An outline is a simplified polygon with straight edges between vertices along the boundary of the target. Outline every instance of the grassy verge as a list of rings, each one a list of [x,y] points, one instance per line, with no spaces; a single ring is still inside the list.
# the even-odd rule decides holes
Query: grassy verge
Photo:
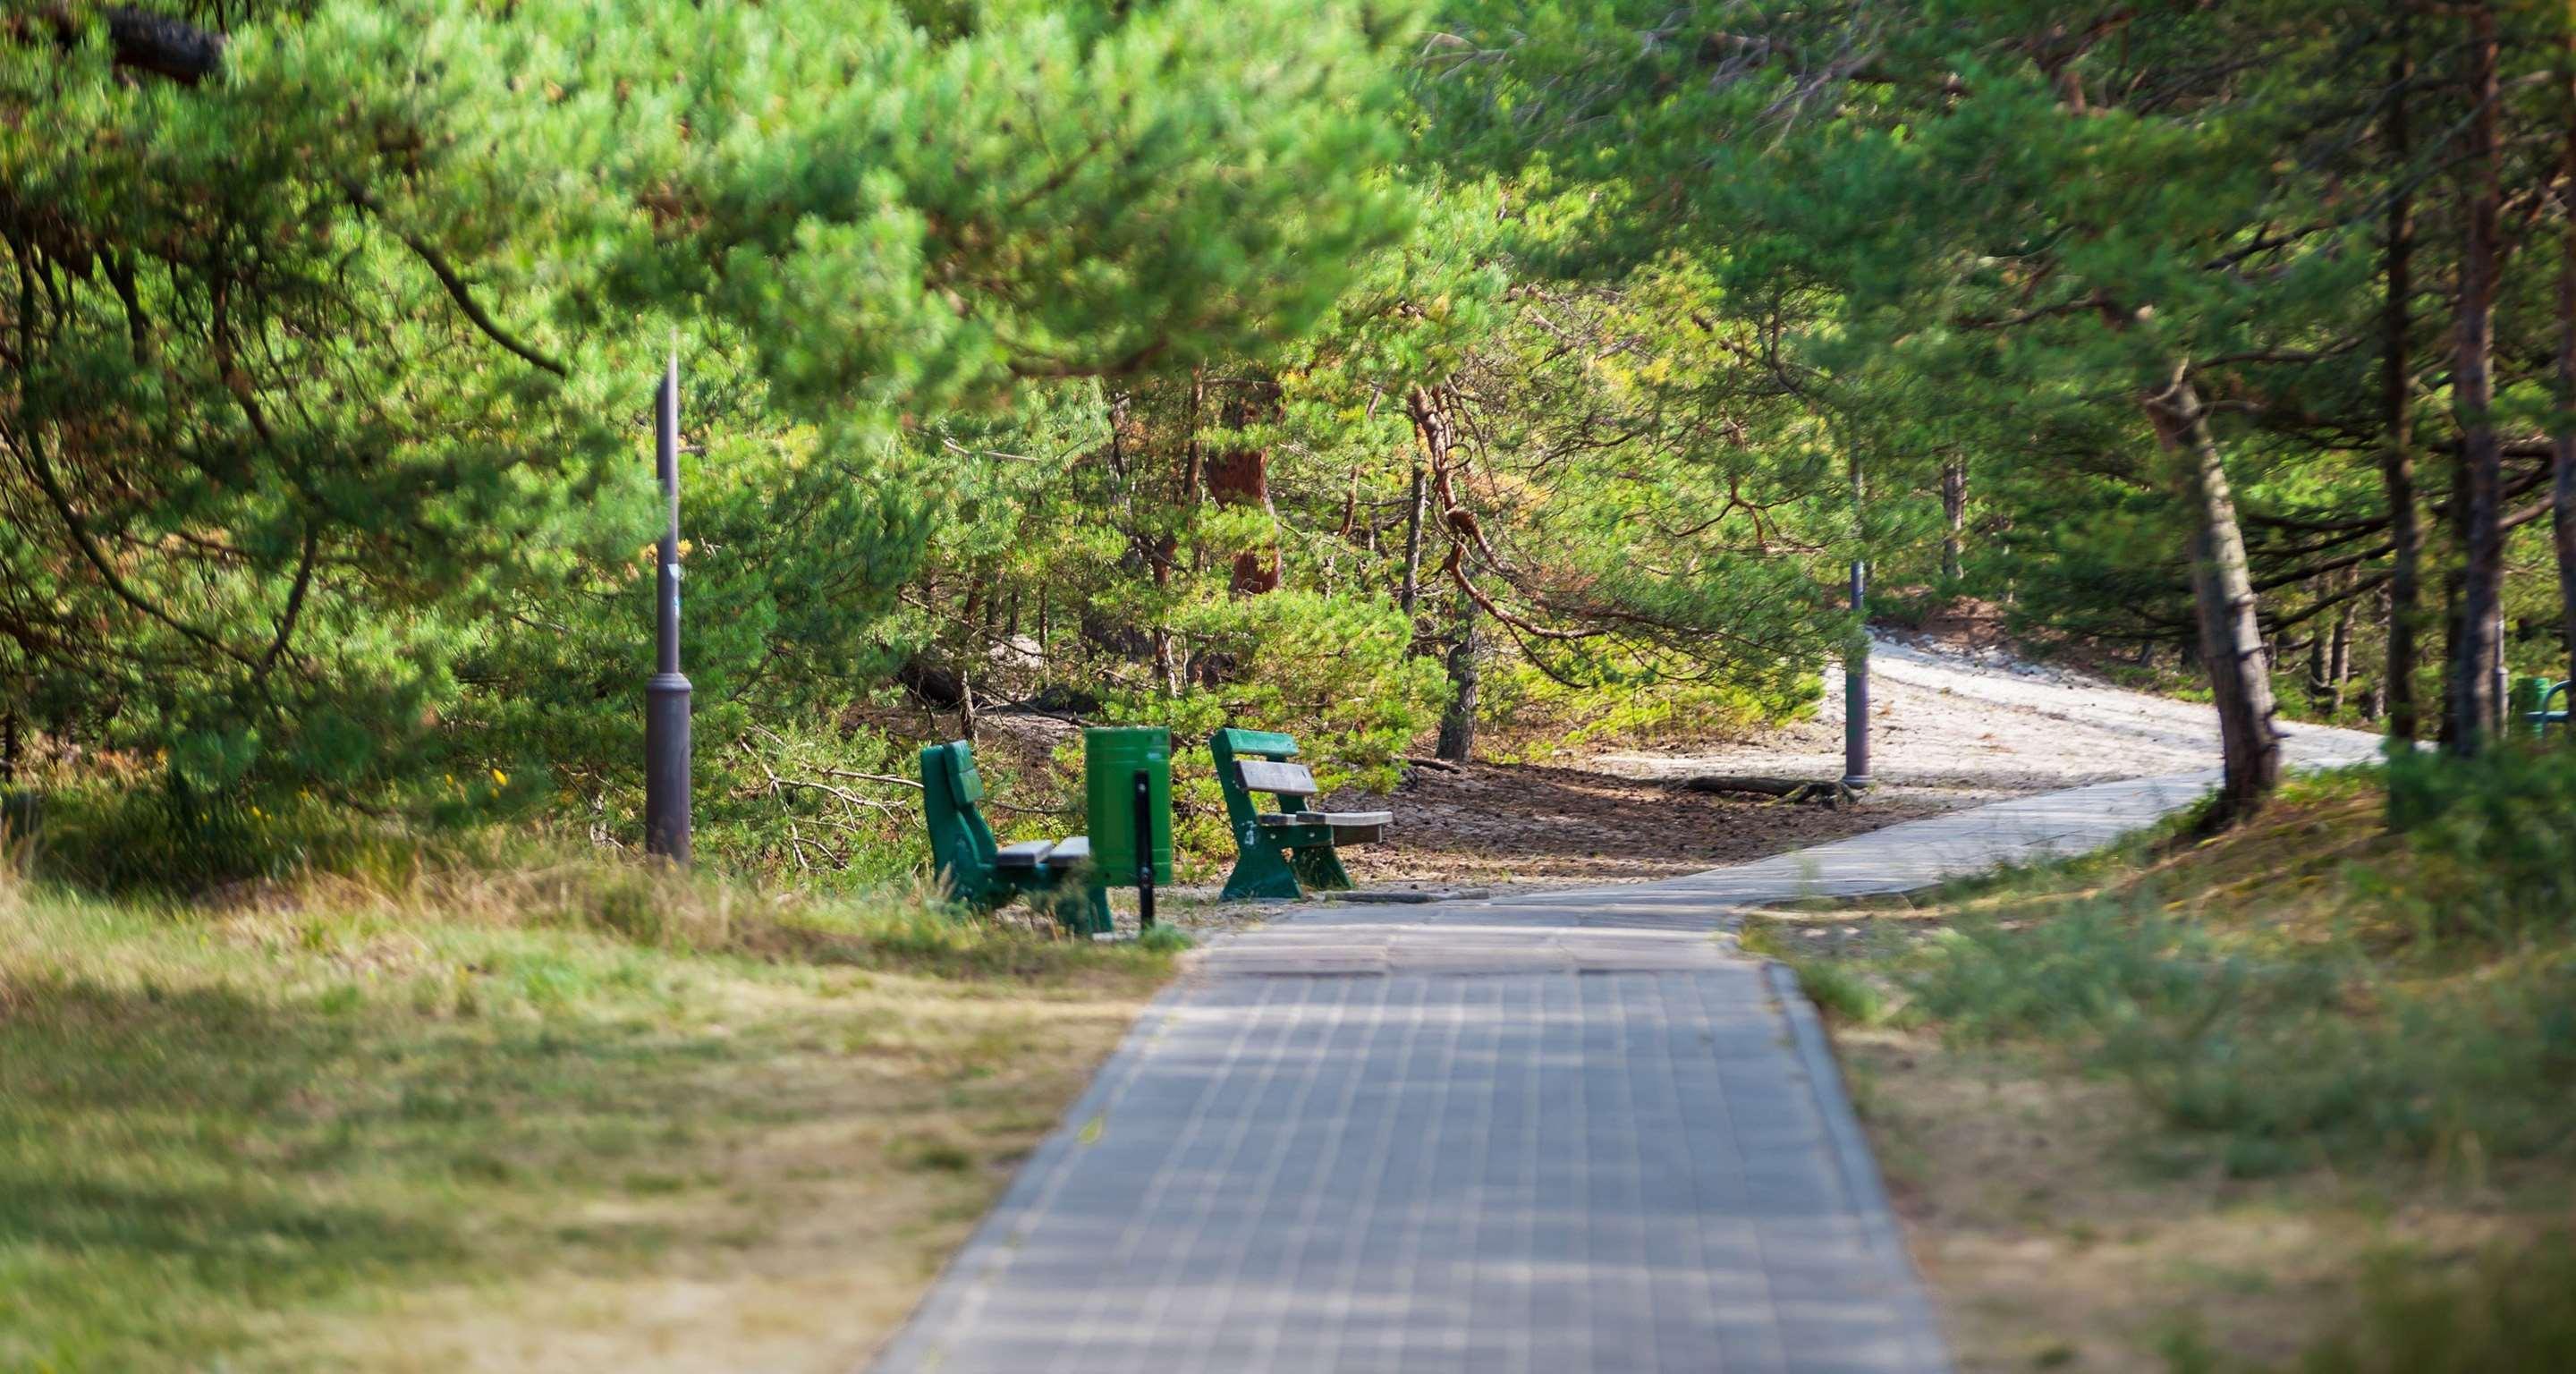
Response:
[[[585,863],[444,870],[401,880],[250,885],[217,905],[87,897],[0,870],[0,1369],[850,1369],[896,1322],[1169,970],[1168,951],[1086,945],[948,920],[911,899],[805,904]]]
[[[1836,1023],[1838,1043],[1922,1259],[1969,1370],[2503,1370],[2576,1368],[2576,1319],[2540,1291],[2576,1291],[2567,1229],[2576,1215],[2576,1065],[2576,784],[2566,758],[2507,759],[2480,770],[2409,769],[2390,785],[2375,769],[2302,783],[2252,828],[2191,846],[2178,825],[2102,855],[1862,907],[1813,906],[1757,921],[1748,943],[1789,960]]]

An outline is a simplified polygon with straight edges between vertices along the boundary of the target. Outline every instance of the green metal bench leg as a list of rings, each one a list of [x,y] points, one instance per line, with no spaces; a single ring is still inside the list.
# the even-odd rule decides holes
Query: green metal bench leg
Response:
[[[1221,900],[1229,901],[1255,899],[1296,900],[1305,896],[1297,875],[1283,851],[1255,833],[1238,838],[1238,859],[1221,893]]]
[[[1114,920],[1105,884],[1094,882],[1084,887],[1082,905],[1082,925],[1077,927],[1075,933],[1087,935],[1109,934],[1114,928]]]
[[[1332,847],[1297,849],[1289,856],[1292,868],[1308,889],[1335,891],[1352,889],[1354,885]]]

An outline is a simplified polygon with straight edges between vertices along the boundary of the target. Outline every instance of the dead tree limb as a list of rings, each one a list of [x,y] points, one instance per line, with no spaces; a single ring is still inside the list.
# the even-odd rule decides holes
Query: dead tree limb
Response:
[[[36,7],[34,14],[39,31],[50,28],[53,41],[66,47],[77,41],[92,16],[104,21],[112,61],[118,67],[150,72],[192,86],[220,70],[225,36],[181,20],[122,5],[102,7],[55,3]],[[0,33],[27,33],[12,22],[0,28]]]
[[[1858,794],[1838,781],[1816,781],[1737,775],[1691,775],[1676,779],[1673,785],[1685,791],[1719,794],[1745,794],[1769,796],[1790,803],[1813,803],[1835,808],[1858,801]]]

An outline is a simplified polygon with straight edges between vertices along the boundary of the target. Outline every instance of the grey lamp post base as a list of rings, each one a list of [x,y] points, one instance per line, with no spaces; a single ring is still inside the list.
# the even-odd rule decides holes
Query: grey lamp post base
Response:
[[[1872,784],[1867,736],[1867,716],[1869,705],[1866,658],[1864,653],[1855,665],[1846,668],[1845,700],[1846,728],[1846,770],[1840,784],[1854,791],[1867,790]]]
[[[691,730],[692,684],[684,674],[659,672],[648,680],[646,811],[646,851],[685,866],[691,861]]]
[[[684,867],[690,862],[692,849],[691,784],[691,682],[680,670],[680,540],[678,483],[679,377],[675,350],[669,361],[656,399],[656,467],[665,507],[665,527],[659,545],[656,573],[656,671],[647,682],[645,839],[647,852]]]

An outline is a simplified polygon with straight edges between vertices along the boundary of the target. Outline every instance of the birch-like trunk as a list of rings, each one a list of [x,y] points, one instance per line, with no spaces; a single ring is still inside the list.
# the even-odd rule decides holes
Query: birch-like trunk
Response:
[[[2197,391],[2186,372],[2178,368],[2170,386],[2147,397],[2145,407],[2174,473],[2175,484],[2191,503],[2196,527],[2191,543],[2191,566],[2201,654],[2219,716],[2224,776],[2210,824],[2221,829],[2242,822],[2260,809],[2276,789],[2281,773],[2281,749],[2269,665],[2265,655],[2243,538],[2228,478]]]

